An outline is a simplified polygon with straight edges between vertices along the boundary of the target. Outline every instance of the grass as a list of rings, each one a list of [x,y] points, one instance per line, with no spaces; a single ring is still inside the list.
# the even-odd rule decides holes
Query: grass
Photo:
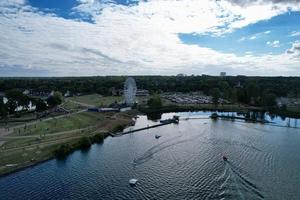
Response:
[[[86,139],[81,139],[87,137],[92,143],[102,141],[105,135],[108,133],[129,125],[132,123],[132,117],[137,114],[135,110],[132,110],[125,113],[103,113],[85,112],[70,114],[62,117],[54,118],[47,118],[43,120],[32,123],[8,123],[9,128],[10,127],[21,124],[22,126],[16,127],[10,135],[6,136],[5,142],[0,148],[0,175],[14,171],[37,163],[54,157],[57,149],[62,148],[61,151],[72,152],[63,148],[62,145],[69,145],[72,149],[83,146],[87,146]],[[114,102],[123,100],[123,97],[102,97],[96,94],[83,96],[67,98],[67,99],[61,106],[69,110],[75,111],[83,109],[85,106],[75,102],[86,104],[100,106],[108,106]],[[138,99],[141,100],[146,101],[145,97]]]
[[[84,107],[80,105],[70,101],[66,101],[60,106],[66,109],[67,110],[71,111],[75,111],[83,109]]]
[[[77,96],[71,97],[67,99],[72,100],[78,102],[95,106],[108,106],[116,101],[119,102],[123,100],[123,97],[121,96],[110,96],[104,97],[98,94],[90,94],[92,95]]]
[[[61,145],[70,145],[71,148],[85,146],[85,143],[81,144],[83,138],[88,137],[92,143],[99,142],[104,139],[104,135],[120,126],[125,127],[132,123],[132,118],[137,113],[133,110],[126,113],[109,114],[85,112],[76,114],[58,119],[52,119],[48,121],[43,121],[39,122],[35,125],[28,125],[25,131],[23,126],[20,130],[21,136],[18,132],[18,127],[10,136],[14,136],[14,138],[7,139],[4,145],[0,147],[0,175],[8,173],[37,163],[54,157],[57,149],[61,148]],[[44,136],[42,133],[48,128],[47,134]],[[5,166],[8,164],[13,164],[13,166]],[[14,164],[18,164],[15,167]]]
[[[76,129],[84,128],[91,125],[96,123],[97,121],[102,120],[105,118],[103,114],[98,113],[94,113],[84,112],[85,113],[80,113],[69,116],[66,116],[62,118],[49,120],[50,121],[42,121],[37,123],[33,125],[27,125],[29,126],[24,125],[24,127],[14,129],[13,136],[32,135],[44,135],[49,134]]]

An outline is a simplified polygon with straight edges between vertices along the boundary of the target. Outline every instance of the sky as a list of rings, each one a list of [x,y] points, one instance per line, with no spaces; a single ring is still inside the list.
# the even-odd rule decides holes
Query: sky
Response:
[[[199,75],[203,74],[216,75],[223,71],[230,75],[269,76],[300,76],[300,0],[0,0],[0,76],[94,76],[117,75],[175,75],[181,73],[189,75]]]

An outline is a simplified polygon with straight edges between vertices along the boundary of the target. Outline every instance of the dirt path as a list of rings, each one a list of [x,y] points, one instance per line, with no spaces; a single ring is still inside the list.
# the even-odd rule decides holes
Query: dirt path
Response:
[[[10,127],[8,128],[10,129],[4,128],[0,128],[0,147],[4,144],[6,139],[12,139],[20,137],[33,138],[40,137],[38,136],[16,136],[8,137],[7,135],[11,134],[15,128],[19,128],[24,127],[25,124],[27,125],[25,126],[32,125],[33,125],[41,121],[46,122],[44,121],[49,121],[55,119],[59,119],[68,116],[84,112],[87,110],[85,109],[83,109],[76,112],[72,113],[65,114],[54,117],[49,117],[41,120],[37,120],[30,122],[18,125]],[[63,132],[61,133],[57,133],[59,134],[63,134]]]
[[[16,147],[10,148],[8,148],[2,151],[6,152],[9,151],[13,151],[23,149],[25,148],[28,149],[36,148],[38,146],[43,146],[43,147],[51,145],[65,143],[63,142],[75,139],[78,139],[82,137],[82,135],[77,135],[73,136],[69,136],[64,138],[58,139],[60,140],[55,139],[42,142],[35,144],[23,146]],[[92,132],[88,133],[88,135],[91,135],[97,132],[98,133],[104,133],[108,131],[103,129],[102,129],[98,129]],[[22,137],[24,137],[23,135]]]

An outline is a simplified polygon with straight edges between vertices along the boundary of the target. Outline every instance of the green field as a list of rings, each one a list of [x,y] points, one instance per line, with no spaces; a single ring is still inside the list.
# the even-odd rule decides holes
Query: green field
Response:
[[[35,124],[26,126],[26,124],[22,127],[14,129],[13,136],[35,135],[41,135],[48,134],[65,131],[83,128],[90,126],[94,124],[98,121],[104,119],[104,116],[98,113],[82,112],[84,113],[80,113],[72,115],[67,115],[63,117],[58,119],[54,118],[50,120],[46,121],[41,121]]]
[[[71,101],[64,101],[64,103],[63,103],[59,106],[71,112],[80,110],[85,108],[85,107]]]
[[[123,97],[121,96],[105,96],[105,97],[98,94],[90,94],[92,95],[76,96],[68,98],[67,99],[67,100],[71,100],[77,102],[94,106],[108,106],[113,103],[115,102],[119,102],[123,100]]]
[[[13,133],[9,134],[5,140],[5,142],[0,148],[0,175],[9,172],[22,168],[53,157],[54,155],[54,150],[58,148],[63,144],[71,144],[76,143],[84,137],[92,137],[97,134],[105,134],[112,131],[121,126],[123,127],[132,123],[132,117],[136,115],[136,111],[133,110],[126,113],[103,113],[85,112],[67,115],[62,117],[45,119],[45,120],[15,128]]]
[[[58,148],[63,144],[72,144],[78,142],[84,137],[92,137],[98,134],[104,135],[115,130],[120,127],[124,127],[132,123],[132,117],[138,113],[134,110],[123,113],[105,113],[87,112],[86,109],[91,106],[108,106],[116,101],[119,102],[123,100],[123,97],[119,96],[115,97],[103,97],[97,94],[66,98],[64,103],[59,106],[70,112],[66,114],[59,112],[55,112],[41,120],[33,120],[29,122],[22,122],[18,123],[10,122],[6,125],[11,128],[12,133],[2,138],[5,142],[0,148],[0,175],[9,172],[22,168],[53,157],[54,155],[54,150]],[[147,101],[144,97],[142,100]],[[27,117],[31,115],[23,115]]]

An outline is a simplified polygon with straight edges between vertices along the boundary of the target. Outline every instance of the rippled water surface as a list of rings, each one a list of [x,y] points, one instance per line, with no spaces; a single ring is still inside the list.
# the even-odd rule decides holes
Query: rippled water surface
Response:
[[[219,120],[215,121],[204,117],[203,119],[182,120],[178,125],[172,124],[114,138],[107,138],[103,144],[97,144],[92,146],[89,151],[76,151],[65,160],[51,160],[37,166],[0,178],[0,199],[86,199],[190,199],[300,199],[300,129],[287,128],[251,123],[235,122]],[[146,126],[155,122],[150,121],[144,116],[140,116],[134,128]],[[128,181],[132,178],[138,178],[138,184],[134,187],[129,186]],[[228,163],[221,160],[224,153],[229,157]],[[193,117],[203,117],[202,113],[197,113]],[[156,134],[162,135],[159,139],[155,139]],[[162,116],[167,119],[171,114]]]

